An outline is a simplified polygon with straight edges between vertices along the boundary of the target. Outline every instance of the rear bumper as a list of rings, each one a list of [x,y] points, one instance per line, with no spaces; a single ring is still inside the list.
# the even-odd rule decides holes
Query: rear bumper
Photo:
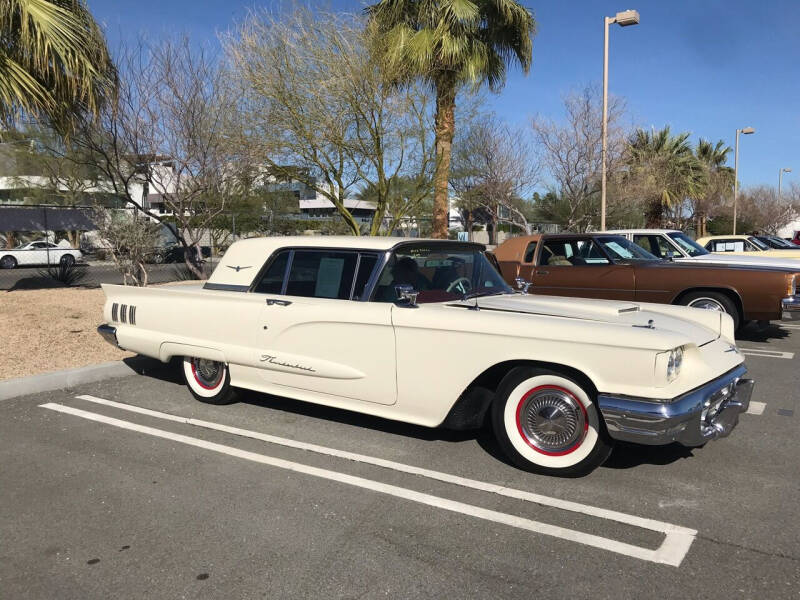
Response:
[[[789,321],[800,320],[800,295],[795,295],[784,298],[782,301],[782,320]]]
[[[738,423],[738,415],[747,410],[754,385],[754,380],[741,378],[747,372],[743,364],[722,376],[698,388],[667,402],[658,402],[644,398],[621,397],[602,394],[598,395],[598,404],[610,436],[617,440],[650,445],[661,445],[677,442],[686,446],[698,446],[715,439],[728,436]]]
[[[97,332],[108,342],[116,347],[120,348],[116,335],[116,328],[106,324],[102,324],[97,328]]]

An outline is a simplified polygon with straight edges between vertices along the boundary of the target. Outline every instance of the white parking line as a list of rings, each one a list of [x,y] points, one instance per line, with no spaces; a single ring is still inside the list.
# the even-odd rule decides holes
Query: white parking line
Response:
[[[744,348],[740,346],[739,349],[744,355],[768,358],[786,359],[790,360],[794,358],[795,354],[792,352],[786,352],[767,350],[755,348]]]
[[[780,323],[779,327],[787,329],[800,329],[800,324],[790,324]]]
[[[762,402],[755,401],[751,401],[748,409],[745,414],[759,415],[763,414],[766,407],[766,403]]]
[[[171,414],[86,395],[82,395],[77,398],[157,418],[214,430],[280,445],[363,463],[432,479],[464,487],[599,518],[613,521],[662,533],[666,536],[659,548],[652,550],[637,547],[634,555],[615,549],[618,542],[613,541],[612,547],[601,546],[612,551],[649,561],[678,566],[688,551],[697,533],[695,530],[655,520],[635,516],[620,512],[550,497],[489,483],[373,457],[265,434],[258,432]],[[626,549],[630,545],[622,544]]]

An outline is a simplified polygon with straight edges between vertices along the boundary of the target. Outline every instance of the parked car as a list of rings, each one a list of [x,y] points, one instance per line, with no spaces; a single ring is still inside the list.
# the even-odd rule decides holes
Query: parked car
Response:
[[[723,235],[699,238],[696,242],[712,253],[723,253],[735,255],[744,255],[752,253],[756,256],[759,256],[800,260],[800,256],[792,249],[772,249],[754,236],[746,235]]]
[[[754,237],[771,248],[777,249],[800,250],[800,246],[796,245],[791,242],[777,236],[769,235],[759,235]]]
[[[659,258],[680,262],[696,262],[710,264],[731,264],[789,268],[793,269],[797,268],[797,263],[792,258],[779,258],[762,255],[758,253],[747,253],[743,255],[734,254],[714,253],[710,252],[687,235],[679,230],[659,229],[628,229],[607,231],[605,233],[624,236],[655,256]]]
[[[533,235],[508,239],[495,249],[494,253],[504,278],[508,283],[520,278],[533,282],[529,292],[536,294],[663,303],[709,309],[730,314],[737,328],[749,320],[767,321],[800,317],[800,297],[797,293],[796,283],[800,282],[800,262],[795,270],[746,266],[670,262],[659,259],[623,236],[602,233],[588,234]]]
[[[81,251],[67,246],[62,246],[43,240],[37,240],[17,246],[13,249],[0,250],[0,269],[13,269],[19,266],[23,267],[60,264],[70,266],[83,258]]]
[[[572,475],[588,472],[606,460],[615,440],[652,444],[678,443],[693,447],[729,434],[748,405],[754,382],[743,378],[746,368],[734,341],[733,319],[721,313],[665,305],[615,301],[541,298],[513,292],[491,265],[479,244],[453,241],[355,237],[282,237],[241,240],[232,245],[205,284],[152,288],[104,285],[106,300],[100,334],[119,347],[164,361],[179,357],[187,386],[197,400],[214,404],[232,403],[243,388],[430,427],[475,428],[490,420],[501,449],[520,467],[549,474]]]
[[[181,263],[185,262],[185,250],[183,246],[179,244],[173,244],[160,247],[154,249],[148,260],[153,263],[159,264],[164,263]],[[201,254],[203,260],[208,259],[211,255],[211,248],[208,246],[201,246]]]

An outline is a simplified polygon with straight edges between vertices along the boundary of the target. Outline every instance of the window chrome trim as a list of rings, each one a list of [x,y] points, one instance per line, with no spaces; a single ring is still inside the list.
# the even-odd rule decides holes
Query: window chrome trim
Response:
[[[373,301],[373,295],[380,277],[394,252],[394,248],[393,250],[384,251],[382,259],[379,256],[379,260],[376,263],[374,270],[365,288],[364,294],[362,296],[362,301]]]

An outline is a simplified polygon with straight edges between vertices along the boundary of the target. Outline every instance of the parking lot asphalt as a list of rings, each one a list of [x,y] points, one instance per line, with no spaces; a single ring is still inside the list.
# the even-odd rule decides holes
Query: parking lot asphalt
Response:
[[[605,466],[580,479],[561,479],[528,474],[507,464],[487,431],[459,432],[422,428],[251,392],[236,405],[217,407],[195,403],[174,369],[155,364],[143,374],[0,402],[0,598],[521,598],[800,598],[800,449],[797,442],[800,419],[800,324],[746,330],[739,342],[756,385],[751,409],[730,437],[699,448],[618,446]]]

